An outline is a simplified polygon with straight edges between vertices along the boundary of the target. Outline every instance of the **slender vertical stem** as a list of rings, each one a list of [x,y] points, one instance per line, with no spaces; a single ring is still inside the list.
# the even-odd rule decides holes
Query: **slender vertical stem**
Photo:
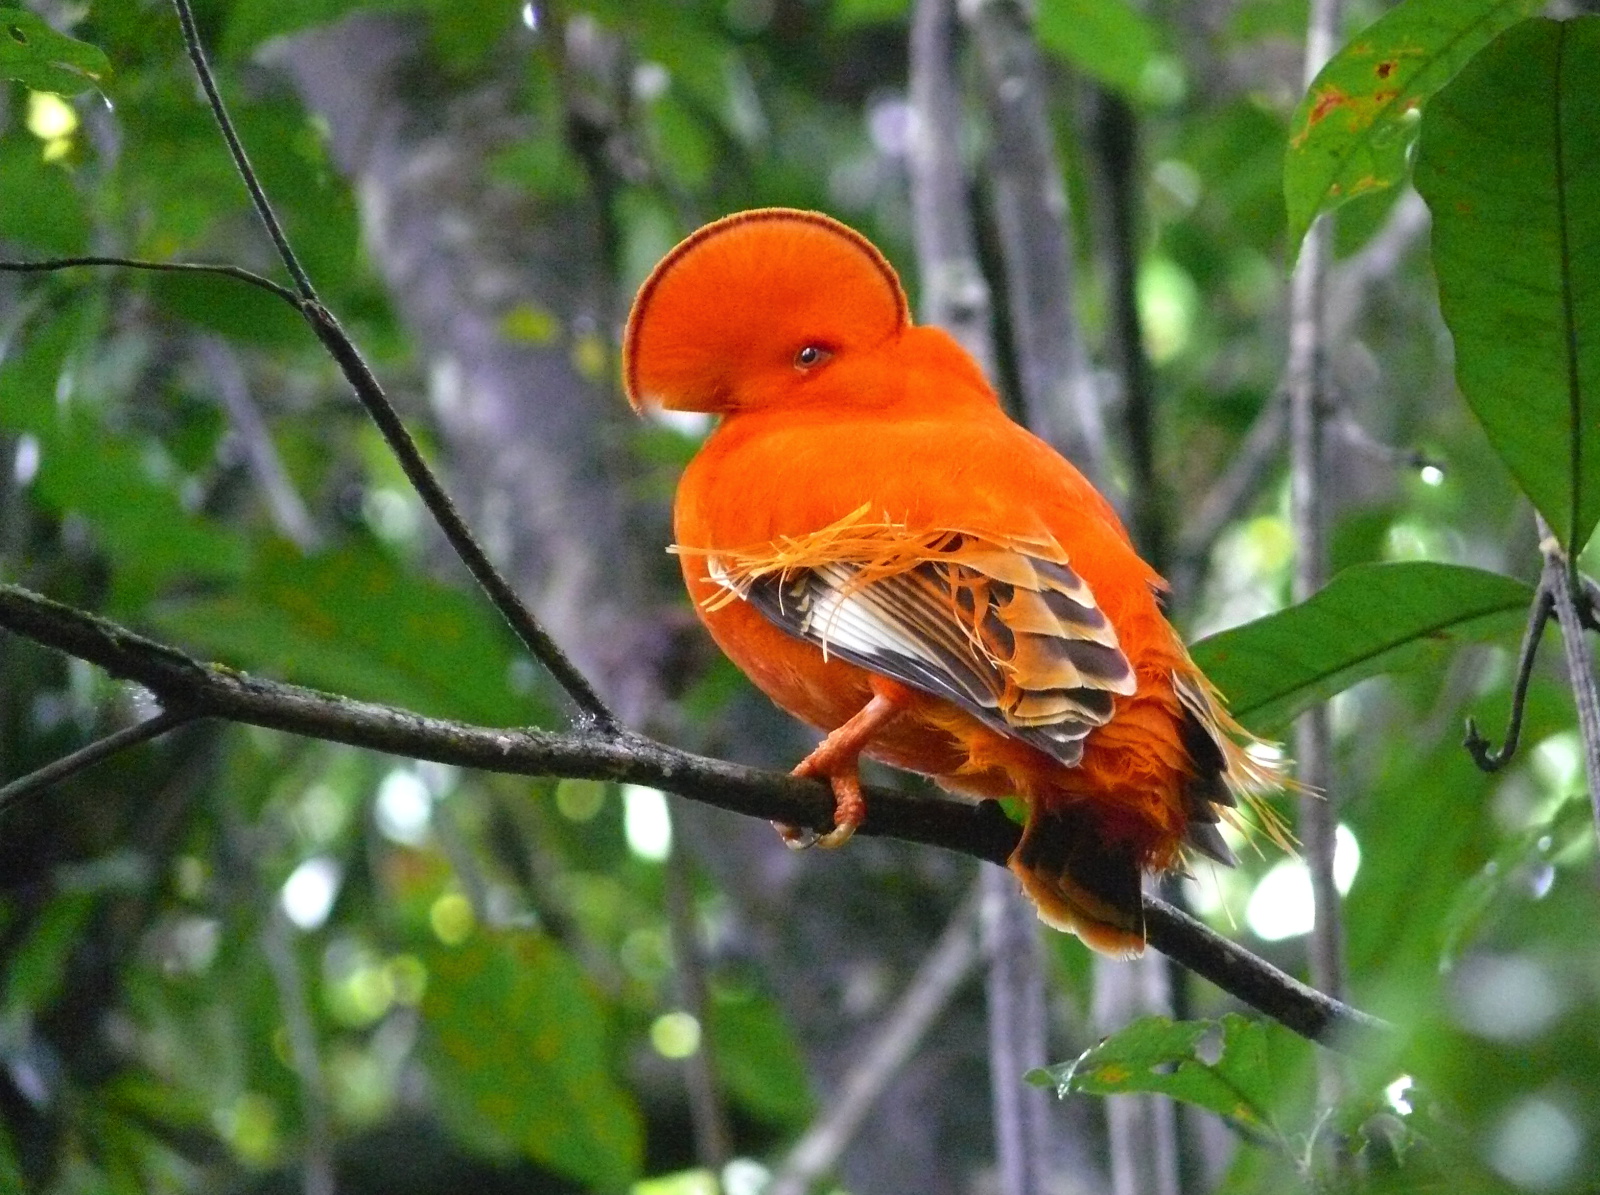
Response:
[[[909,86],[913,133],[909,154],[910,188],[922,298],[921,320],[945,328],[980,363],[987,377],[995,377],[990,327],[991,309],[990,292],[979,265],[970,214],[966,176],[961,157],[962,117],[954,70],[955,0],[917,0],[912,16],[909,43]]]
[[[880,1033],[867,1045],[859,1062],[848,1072],[824,1114],[801,1137],[782,1163],[764,1195],[804,1195],[817,1180],[833,1169],[881,1093],[915,1051],[930,1026],[945,1009],[953,995],[970,974],[978,958],[977,934],[980,900],[976,883],[885,1019]]]
[[[1050,1143],[1049,1110],[1037,1091],[1024,1083],[1022,1075],[1047,1058],[1044,969],[1038,922],[1031,907],[1018,897],[1015,881],[1009,872],[990,866],[982,870],[981,950],[984,959],[992,1099],[995,1116],[1000,1190],[1008,1195],[1041,1195],[1048,1190],[1052,1159],[1044,1147]]]
[[[1288,357],[1284,376],[1289,408],[1291,529],[1298,549],[1292,588],[1296,600],[1306,600],[1326,582],[1328,518],[1323,431],[1328,417],[1326,279],[1331,250],[1331,222],[1326,216],[1317,220],[1302,246],[1290,284]],[[1327,706],[1317,706],[1296,723],[1294,742],[1300,777],[1310,790],[1300,800],[1299,831],[1311,880],[1316,915],[1308,947],[1308,969],[1313,986],[1338,999],[1344,991],[1344,967],[1340,898],[1334,876],[1338,797],[1333,788],[1332,745]],[[1303,73],[1307,87],[1332,53],[1343,0],[1311,0]],[[1323,1098],[1336,1099],[1343,1084],[1338,1062],[1322,1061]]]
[[[682,838],[683,822],[674,816],[672,852],[666,863],[665,890],[673,957],[683,1007],[702,1025],[700,1049],[684,1061],[684,1074],[689,1097],[691,1120],[699,1165],[719,1174],[732,1155],[731,1136],[716,1073],[710,1022],[710,992],[703,962],[693,902],[693,863]]]
[[[961,105],[954,74],[955,3],[951,0],[918,0],[913,13],[910,46],[910,88],[917,135],[912,156],[912,197],[918,220],[918,264],[927,297],[924,317],[952,332],[994,378],[989,291],[977,259],[965,173],[959,154]],[[997,1155],[1004,1195],[1038,1195],[1051,1152],[1046,1092],[1022,1086],[1022,1075],[1046,1062],[1044,975],[1036,939],[1038,928],[1032,911],[1005,872],[983,879],[987,949],[991,960],[987,988],[991,1075]],[[1007,253],[1007,276],[1012,278],[1013,254]],[[1035,199],[1049,190],[1041,180]]]
[[[1545,562],[1545,579],[1543,583],[1551,591],[1555,615],[1561,627],[1565,663],[1576,706],[1584,759],[1585,771],[1597,832],[1600,832],[1600,693],[1597,689],[1590,649],[1576,599],[1577,590],[1571,563],[1560,542],[1542,516],[1538,516],[1538,525]]]
[[[1134,536],[1142,555],[1163,573],[1169,570],[1167,526],[1163,513],[1162,488],[1156,465],[1155,381],[1145,349],[1137,300],[1139,218],[1142,196],[1138,186],[1139,132],[1136,113],[1126,100],[1107,88],[1095,88],[1089,141],[1097,163],[1099,247],[1105,266],[1110,315],[1108,350],[1122,381],[1122,405],[1129,479],[1129,509]]]
[[[1075,310],[1071,210],[1044,95],[1040,55],[1024,5],[1017,0],[977,0],[962,7],[979,61],[982,88],[994,146],[986,164],[1004,273],[1008,313],[1020,389],[1020,403],[1031,429],[1051,442],[1103,490],[1109,481],[1104,429],[1094,371]]]

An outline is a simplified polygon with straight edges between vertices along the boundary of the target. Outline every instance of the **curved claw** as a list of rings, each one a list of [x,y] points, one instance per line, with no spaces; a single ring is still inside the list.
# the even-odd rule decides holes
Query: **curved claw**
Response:
[[[832,732],[803,760],[791,771],[793,776],[827,778],[835,798],[834,828],[821,834],[806,828],[780,823],[773,823],[786,846],[799,850],[814,846],[832,850],[846,843],[865,819],[866,808],[858,771],[859,756],[870,738],[898,713],[903,703],[898,686],[887,688],[893,682],[884,682],[885,691],[876,691],[872,700],[847,722]]]
[[[811,848],[834,849],[846,844],[865,819],[866,808],[854,759],[842,763],[832,761],[816,762],[821,749],[792,770],[792,775],[827,777],[835,797],[834,828],[821,834],[808,827],[800,827],[778,822],[773,823],[785,845],[796,851]],[[830,772],[824,770],[828,765],[838,769]]]

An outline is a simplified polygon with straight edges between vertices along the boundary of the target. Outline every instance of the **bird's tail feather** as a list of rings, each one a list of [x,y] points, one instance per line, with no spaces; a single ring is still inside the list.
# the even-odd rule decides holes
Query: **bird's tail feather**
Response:
[[[1131,849],[1103,841],[1084,810],[1070,806],[1045,809],[1037,802],[1032,805],[1022,839],[1007,863],[1047,925],[1075,934],[1097,952],[1121,958],[1137,957],[1144,951],[1145,935],[1139,865]]]

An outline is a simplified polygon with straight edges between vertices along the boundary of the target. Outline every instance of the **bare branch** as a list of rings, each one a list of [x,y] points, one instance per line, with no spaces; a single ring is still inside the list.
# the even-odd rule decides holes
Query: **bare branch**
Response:
[[[1290,452],[1290,523],[1297,550],[1293,587],[1294,600],[1304,601],[1322,587],[1327,577],[1327,522],[1324,437],[1328,414],[1326,287],[1327,265],[1331,257],[1331,223],[1326,216],[1316,221],[1302,246],[1290,283],[1288,355],[1284,383],[1288,393]],[[1339,893],[1332,874],[1338,806],[1332,788],[1331,734],[1325,705],[1303,714],[1296,725],[1295,746],[1300,778],[1309,790],[1300,802],[1299,830],[1315,896],[1315,920],[1309,944],[1310,972],[1314,986],[1336,996],[1343,988],[1343,942]],[[1313,0],[1308,20],[1304,72],[1307,86],[1332,54],[1341,6],[1340,0]]]
[[[522,642],[553,676],[587,720],[603,728],[615,727],[617,720],[589,682],[573,665],[489,559],[429,466],[364,359],[332,314],[320,301],[293,253],[217,91],[199,39],[188,0],[173,0],[182,25],[185,43],[208,100],[257,211],[300,291],[294,302],[343,373],[459,557]]]
[[[1592,660],[1571,563],[1561,544],[1541,515],[1536,515],[1545,562],[1545,576],[1549,584],[1555,615],[1562,629],[1565,662],[1577,710],[1579,727],[1584,746],[1585,772],[1597,828],[1600,832],[1600,693],[1597,689]]]
[[[0,627],[144,685],[172,708],[405,757],[506,774],[586,778],[652,785],[731,812],[825,830],[832,828],[833,797],[826,784],[693,755],[627,730],[550,731],[473,726],[246,675],[221,665],[200,663],[183,653],[97,616],[73,609],[15,585],[0,584]],[[1356,1049],[1360,1039],[1389,1031],[1386,1023],[1312,990],[1170,906],[1146,896],[1145,917],[1149,944],[1287,1027],[1335,1049]],[[867,789],[868,817],[858,832],[940,847],[1003,866],[1019,841],[1021,829],[992,800],[968,804],[932,792]]]
[[[285,267],[295,282],[301,299],[316,301],[316,295],[309,279],[293,251],[249,159],[220,96],[204,53],[189,0],[173,0],[179,19],[186,48],[216,121],[232,156],[237,170],[248,191],[254,208],[266,229]]]
[[[0,261],[0,272],[25,273],[45,273],[80,267],[107,266],[147,271],[219,275],[246,283],[268,292],[299,309],[301,300],[294,292],[278,283],[241,267],[225,264],[162,262],[113,256],[76,256],[35,261]]]
[[[832,1171],[873,1105],[912,1054],[953,995],[970,974],[978,957],[976,934],[981,895],[974,886],[897,1001],[884,1018],[882,1028],[863,1053],[860,1061],[847,1073],[823,1116],[800,1137],[766,1190],[766,1195],[804,1195],[817,1179]]]
[[[175,706],[149,718],[99,739],[68,755],[0,787],[0,811],[13,802],[43,790],[122,751],[155,738],[193,719],[197,715],[187,708]]]

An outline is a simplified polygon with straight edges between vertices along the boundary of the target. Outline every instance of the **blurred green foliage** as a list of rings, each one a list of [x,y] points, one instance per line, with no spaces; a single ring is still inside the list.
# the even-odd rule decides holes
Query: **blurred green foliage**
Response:
[[[331,1149],[344,1190],[619,1190],[705,1179],[688,1144],[683,1043],[699,1041],[727,1103],[739,1157],[771,1167],[822,1106],[821,1033],[797,1027],[901,978],[886,959],[849,987],[787,990],[749,946],[711,953],[700,1037],[651,1033],[686,1010],[664,867],[629,847],[625,796],[615,785],[473,776],[245,728],[191,727],[0,814],[0,1191],[288,1191]],[[1501,727],[1510,703],[1511,647],[1538,557],[1520,484],[1579,546],[1592,528],[1591,202],[1525,216],[1550,174],[1548,26],[1519,26],[1428,102],[1418,179],[1435,207],[1437,264],[1470,409],[1457,395],[1420,240],[1400,243],[1374,278],[1353,281],[1392,228],[1389,196],[1347,207],[1331,291],[1356,310],[1332,351],[1341,418],[1363,435],[1336,438],[1334,555],[1349,570],[1316,603],[1208,641],[1198,652],[1244,713],[1277,725],[1311,693],[1334,702],[1343,817],[1361,864],[1347,895],[1351,998],[1396,1021],[1405,1042],[1394,1058],[1364,1060],[1336,1108],[1316,1103],[1306,1047],[1197,990],[1211,1021],[1142,1024],[1085,1057],[1073,1089],[1168,1091],[1244,1125],[1221,1190],[1277,1192],[1334,1181],[1322,1167],[1333,1152],[1358,1160],[1342,1179],[1372,1189],[1588,1191],[1600,1155],[1600,984],[1593,827],[1569,699],[1549,645],[1534,680],[1522,752],[1503,774],[1483,776],[1459,748],[1461,718]],[[422,528],[422,515],[299,319],[262,292],[224,281],[106,271],[0,278],[0,577],[106,613],[221,663],[422,712],[497,725],[551,723],[558,699],[477,594],[466,589]],[[600,211],[609,239],[591,272],[624,298],[666,249],[704,218],[762,203],[823,207],[863,228],[916,284],[906,189],[905,0],[585,0],[527,7],[502,1],[207,0],[197,5],[225,97],[299,253],[332,307],[398,391],[420,389],[434,363],[392,306],[362,222],[380,219],[339,175],[329,134],[272,64],[284,41],[356,10],[384,11],[422,31],[427,88],[480,94],[526,131],[488,166],[537,218],[587,204]],[[1156,373],[1161,506],[1177,530],[1225,470],[1271,399],[1283,361],[1284,265],[1317,208],[1350,196],[1352,162],[1399,193],[1410,127],[1399,114],[1288,151],[1303,120],[1299,37],[1306,5],[1276,0],[1189,6],[1040,2],[1038,28],[1082,265],[1077,297],[1097,359],[1107,359],[1103,165],[1087,135],[1096,87],[1135,101],[1141,144],[1134,168],[1141,212],[1135,272]],[[0,6],[0,257],[120,253],[273,267],[163,3]],[[140,712],[139,699],[102,676],[11,638],[0,641],[0,778],[24,775]],[[1290,543],[1281,466],[1204,546],[1174,616],[1211,631],[1276,611],[1287,600]],[[1380,26],[1406,40],[1429,95],[1526,5],[1406,2]],[[196,346],[216,335],[238,359],[284,479],[316,534],[295,540]],[[1236,873],[1203,873],[1189,894],[1210,922],[1292,971],[1299,940],[1262,937],[1249,908],[1266,875],[1281,862],[1249,853]],[[742,682],[725,666],[696,668],[661,719],[681,741],[740,751]],[[659,511],[695,435],[658,424],[619,432],[634,499]],[[564,46],[586,37],[617,52],[614,138],[601,153]],[[1062,1057],[1089,1048],[1087,962],[1075,940],[1055,939]],[[687,868],[689,929],[709,943],[730,939],[735,876]],[[904,871],[859,876],[851,913],[865,936],[880,912],[923,899]],[[502,322],[508,339],[573,350],[587,340],[532,297]],[[1495,230],[1542,218],[1537,240],[1577,248],[1550,268]],[[974,115],[962,143],[981,210],[988,132]],[[1353,5],[1352,42],[1322,81],[1337,82],[1381,8]],[[980,1082],[938,1094],[981,1125],[988,1098]],[[1562,149],[1592,183],[1592,128],[1572,127]],[[1563,318],[1583,327],[1568,370],[1558,370]],[[443,430],[408,408],[431,455],[446,452]],[[1592,53],[1561,67],[1592,93]],[[988,1164],[949,1141],[951,1173]]]

